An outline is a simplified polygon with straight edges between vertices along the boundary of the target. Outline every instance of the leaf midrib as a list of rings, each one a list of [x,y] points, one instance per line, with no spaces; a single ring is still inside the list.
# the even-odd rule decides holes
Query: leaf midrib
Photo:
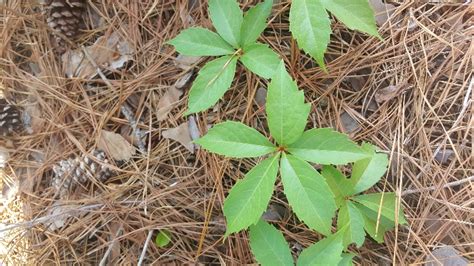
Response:
[[[268,249],[272,251],[271,254],[274,254],[276,258],[277,257],[279,262],[282,263],[279,265],[285,265],[284,262],[285,262],[283,254],[281,253],[282,256],[272,248],[273,246],[274,248],[275,244],[271,242],[269,242],[269,239],[265,236],[268,236],[264,234],[260,234],[264,236],[263,238],[265,242],[267,247],[271,247]]]
[[[302,190],[306,192],[306,190],[304,186],[303,186],[299,177],[296,173],[295,169],[288,158],[286,158],[286,159],[288,163],[291,167],[291,170],[296,178],[293,179],[293,182],[297,182],[299,185],[299,187],[292,186],[294,190],[296,188],[298,191],[299,192]],[[318,211],[315,207],[312,200],[309,198],[308,193],[303,193],[306,200],[310,202],[311,209],[313,210],[315,215],[318,219],[321,226],[326,227],[324,222],[322,218],[318,213]],[[296,195],[300,195],[298,197],[299,199],[301,197],[300,193],[296,193]],[[310,188],[308,188],[314,192],[318,192],[313,189]]]
[[[249,205],[249,203],[255,194],[257,190],[264,181],[265,179],[263,177],[267,176],[268,173],[277,159],[278,157],[279,156],[275,155],[267,168],[265,169],[264,174],[260,175],[262,176],[258,182],[258,186],[255,186],[255,189],[252,190],[252,196],[247,198],[247,200],[244,205],[243,203],[242,206],[243,207]],[[228,223],[230,224],[235,224],[235,222],[239,220],[237,219],[240,218],[242,214],[248,208],[241,208],[241,209],[236,216],[236,219],[235,219],[231,222]]]

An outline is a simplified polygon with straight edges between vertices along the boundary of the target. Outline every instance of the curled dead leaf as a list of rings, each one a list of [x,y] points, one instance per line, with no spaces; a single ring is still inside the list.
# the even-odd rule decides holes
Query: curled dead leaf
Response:
[[[194,153],[194,145],[192,142],[191,135],[189,129],[189,124],[190,123],[186,122],[177,127],[166,130],[162,132],[162,136],[167,139],[171,139],[177,141],[192,153]]]
[[[126,161],[130,159],[135,153],[135,148],[123,137],[119,134],[113,132],[107,131],[102,131],[100,135],[97,147],[102,150],[107,152],[114,160],[119,161]]]
[[[132,44],[125,39],[118,30],[109,36],[103,36],[97,39],[97,41],[91,46],[85,48],[88,53],[97,66],[103,69],[110,69],[115,70],[124,66],[125,63],[131,60],[135,49]],[[79,49],[68,51],[62,55],[63,68],[67,77],[77,77],[89,79],[92,78],[98,74],[97,70],[93,63],[91,63],[85,55],[82,49]]]
[[[193,71],[191,70],[176,81],[175,86],[178,89],[180,89],[184,87],[190,80],[193,74]]]
[[[193,141],[199,138],[200,138],[201,135],[198,127],[197,124],[195,117],[192,115],[190,116],[189,117],[189,122],[188,120],[189,130],[191,138]]]
[[[176,86],[171,86],[160,99],[156,107],[157,108],[156,113],[156,114],[158,121],[162,121],[166,119],[169,113],[172,109],[174,105],[179,99],[183,92],[175,87]]]

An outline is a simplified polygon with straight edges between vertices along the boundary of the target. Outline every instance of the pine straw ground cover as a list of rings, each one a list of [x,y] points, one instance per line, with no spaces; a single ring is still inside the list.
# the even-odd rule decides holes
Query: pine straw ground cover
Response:
[[[1,142],[11,155],[4,168],[3,189],[17,185],[19,193],[5,201],[2,211],[3,260],[8,263],[47,264],[97,264],[102,261],[112,264],[161,263],[216,263],[241,264],[254,262],[246,233],[235,234],[223,241],[225,226],[221,207],[229,188],[255,164],[255,160],[229,160],[198,149],[194,154],[177,142],[163,137],[164,130],[177,127],[189,119],[183,116],[189,84],[184,87],[184,94],[173,108],[167,119],[158,122],[155,104],[173,84],[187,73],[176,65],[177,54],[165,42],[178,34],[181,29],[196,25],[210,27],[205,1],[93,1],[88,8],[85,31],[75,45],[91,45],[98,37],[117,32],[133,45],[133,59],[123,67],[106,74],[108,84],[99,75],[92,78],[65,78],[61,59],[54,51],[45,17],[39,6],[29,1],[1,1],[1,79],[5,97],[30,113],[31,127]],[[472,7],[464,4],[441,4],[393,2],[390,18],[380,27],[383,42],[349,30],[341,24],[334,24],[332,39],[326,59],[329,72],[325,74],[297,47],[288,30],[289,1],[279,1],[274,7],[269,26],[261,38],[283,57],[291,74],[312,104],[311,127],[332,127],[348,133],[356,141],[366,140],[378,146],[390,156],[390,169],[374,191],[397,191],[410,224],[385,235],[385,245],[368,239],[358,251],[358,264],[423,264],[436,247],[450,245],[468,260],[473,260],[473,159],[472,72],[474,47],[472,43]],[[102,130],[117,132],[133,142],[130,123],[119,109],[127,104],[145,135],[145,152],[137,152],[132,159],[122,163],[108,162],[116,174],[104,183],[90,182],[78,187],[69,196],[57,201],[52,186],[53,167],[61,160],[90,153],[97,147]],[[215,108],[195,116],[201,135],[211,125],[227,119],[239,120],[266,133],[264,114],[257,92],[266,87],[266,81],[239,67],[232,88]],[[271,204],[270,217],[284,234],[295,254],[321,237],[307,228],[292,216],[278,182]],[[164,248],[157,247],[152,240],[162,228],[172,234],[172,243]],[[56,230],[48,229],[47,223],[62,218],[61,213],[70,214],[64,225]],[[240,1],[244,9],[257,1]],[[204,65],[202,61],[192,66],[197,70]]]

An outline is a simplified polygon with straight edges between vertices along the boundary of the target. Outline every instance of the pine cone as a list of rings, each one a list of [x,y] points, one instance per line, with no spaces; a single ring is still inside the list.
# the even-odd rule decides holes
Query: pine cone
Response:
[[[103,151],[97,150],[93,152],[94,160],[83,154],[82,156],[60,161],[58,165],[53,166],[54,178],[53,176],[52,185],[59,194],[62,199],[68,192],[72,190],[78,185],[83,184],[92,179],[95,179],[101,182],[104,182],[112,176],[113,172],[107,167],[108,161]],[[99,161],[100,164],[95,161],[95,160]]]
[[[16,106],[9,104],[4,98],[0,99],[0,135],[6,136],[11,134],[16,131],[20,130],[22,126],[22,123],[20,117],[20,112],[19,110]]]
[[[50,28],[54,30],[58,31],[63,34],[70,38],[74,38],[78,34],[82,20],[82,14],[84,13],[86,5],[86,0],[49,0],[47,3],[49,9],[47,22]],[[63,46],[63,42],[61,38],[57,37],[56,40],[58,46]]]

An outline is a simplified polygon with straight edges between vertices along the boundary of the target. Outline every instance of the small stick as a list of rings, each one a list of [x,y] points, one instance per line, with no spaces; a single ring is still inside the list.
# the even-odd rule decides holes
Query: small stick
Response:
[[[451,187],[463,184],[469,182],[474,181],[474,176],[470,176],[460,180],[451,182],[446,184],[442,186],[432,186],[424,188],[416,189],[406,190],[401,193],[401,196],[405,196],[410,194],[419,193],[427,191],[430,191],[438,189],[443,188]]]
[[[154,230],[152,230],[154,229],[150,230],[148,234],[142,251],[138,262],[137,266],[141,266],[143,262],[144,258],[145,257],[147,248],[153,234]]]
[[[128,106],[124,103],[125,104],[120,107],[121,112],[125,117],[128,121],[132,128],[135,135],[137,139],[138,147],[141,153],[146,153],[146,150],[145,145],[143,142],[143,138],[144,134],[143,133],[138,127],[138,123],[134,117],[132,112]],[[107,86],[109,89],[114,90],[113,86],[101,70],[84,46],[81,47],[81,48],[86,57],[94,67],[101,78]]]
[[[117,231],[117,232],[114,239],[112,241],[103,257],[99,264],[99,266],[104,266],[106,265],[106,261],[114,246],[117,239],[122,232],[123,228],[122,225]]]

